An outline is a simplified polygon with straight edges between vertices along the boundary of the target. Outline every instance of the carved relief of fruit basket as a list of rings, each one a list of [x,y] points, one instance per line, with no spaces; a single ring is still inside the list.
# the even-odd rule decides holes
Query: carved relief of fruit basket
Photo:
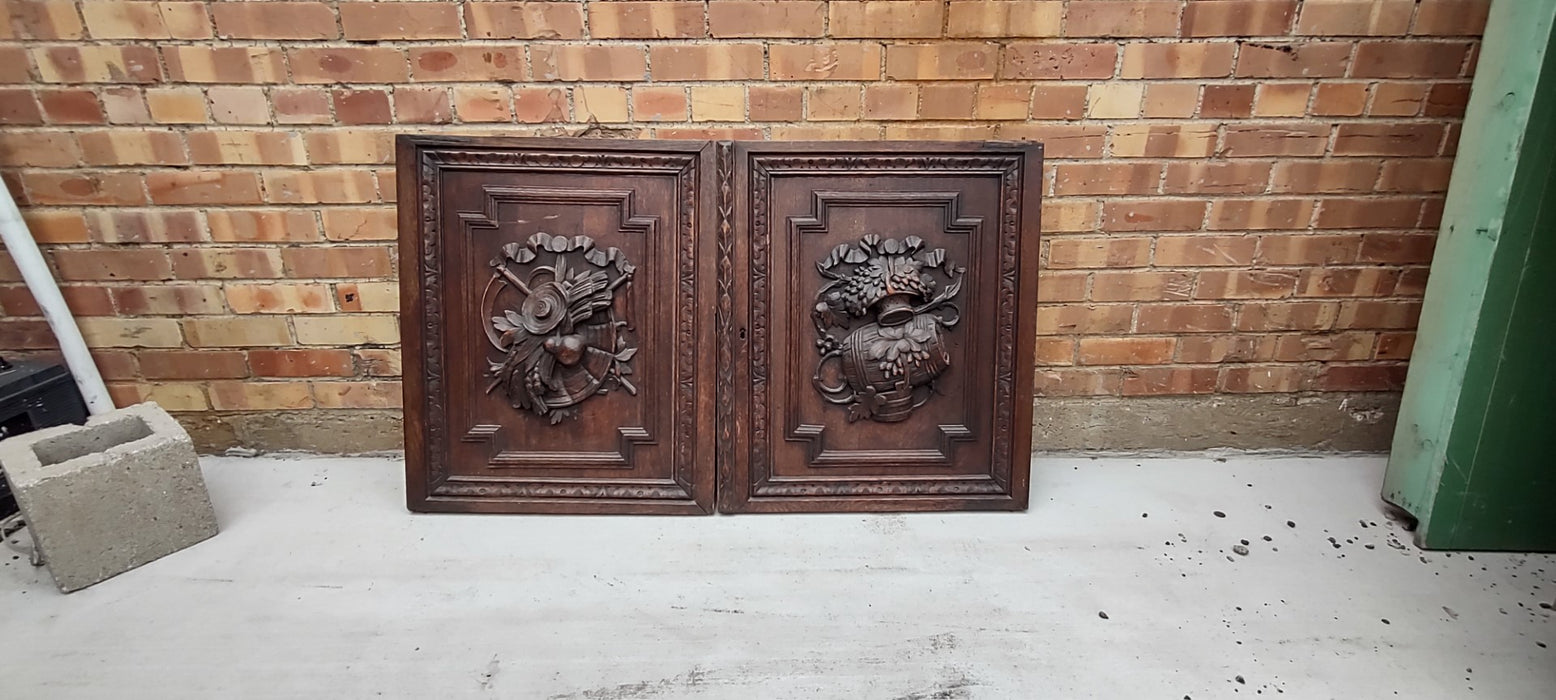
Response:
[[[964,269],[946,260],[944,249],[924,250],[923,241],[914,235],[903,239],[883,239],[873,234],[865,236],[858,244],[842,244],[816,265],[819,272],[830,281],[819,290],[812,315],[818,334],[817,347],[821,355],[812,381],[827,402],[849,407],[849,421],[866,418],[879,422],[902,422],[934,395],[934,381],[950,368],[950,354],[943,334],[959,322],[959,311],[952,301],[960,289]],[[829,383],[824,375],[827,362],[838,360],[843,383]],[[841,339],[831,331],[834,327],[848,332]]]

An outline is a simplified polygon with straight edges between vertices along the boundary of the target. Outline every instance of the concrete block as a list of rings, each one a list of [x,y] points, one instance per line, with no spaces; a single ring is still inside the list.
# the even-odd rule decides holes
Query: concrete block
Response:
[[[216,535],[217,525],[194,448],[186,431],[155,403],[144,403],[91,418],[86,425],[49,428],[0,441],[0,464],[17,498],[26,521],[58,587],[65,592],[81,589],[185,548]]]

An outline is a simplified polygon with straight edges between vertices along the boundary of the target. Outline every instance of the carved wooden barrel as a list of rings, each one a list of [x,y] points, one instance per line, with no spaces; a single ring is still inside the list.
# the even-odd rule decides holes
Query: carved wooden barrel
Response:
[[[859,400],[869,402],[866,389],[873,389],[875,393],[872,409],[874,421],[895,422],[906,419],[922,399],[915,401],[918,387],[927,385],[950,366],[950,357],[942,338],[938,319],[931,314],[918,314],[899,326],[883,326],[873,323],[859,327],[843,341],[841,359],[843,374],[848,383],[859,395]]]

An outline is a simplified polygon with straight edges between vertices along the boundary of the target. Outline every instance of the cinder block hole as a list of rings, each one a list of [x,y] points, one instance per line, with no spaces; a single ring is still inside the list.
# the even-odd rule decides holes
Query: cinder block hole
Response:
[[[60,463],[87,455],[104,451],[118,445],[124,444],[152,436],[153,432],[140,416],[121,416],[116,420],[88,427],[36,443],[32,448],[41,465],[45,466]]]

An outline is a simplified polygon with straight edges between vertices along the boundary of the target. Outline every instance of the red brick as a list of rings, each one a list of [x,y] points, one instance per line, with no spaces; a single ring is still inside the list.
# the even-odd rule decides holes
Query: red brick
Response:
[[[1222,390],[1229,393],[1284,393],[1305,390],[1310,382],[1310,370],[1303,366],[1281,365],[1258,365],[1256,366],[1235,366],[1222,368]]]
[[[1414,332],[1379,333],[1374,359],[1380,359],[1405,360],[1410,358],[1416,336]]]
[[[1271,191],[1281,193],[1324,193],[1373,192],[1379,177],[1380,161],[1373,159],[1347,159],[1308,161],[1289,161],[1276,163],[1271,180]]]
[[[0,84],[18,84],[29,83],[33,81],[26,49],[21,46],[0,46]]]
[[[1196,0],[1185,5],[1182,20],[1182,35],[1190,37],[1227,36],[1281,36],[1286,34],[1296,13],[1297,0]]]
[[[1270,336],[1250,336],[1246,335],[1232,336],[1185,335],[1179,339],[1176,361],[1181,362],[1198,363],[1249,362],[1266,361],[1272,359],[1274,345]]]
[[[204,3],[192,2],[93,2],[80,4],[86,25],[94,39],[206,39],[212,36],[211,22]]]
[[[323,230],[326,238],[332,241],[390,240],[397,238],[395,213],[394,209],[344,208],[329,208],[322,212]]]
[[[1240,48],[1235,76],[1245,78],[1256,78],[1339,77],[1344,75],[1350,63],[1352,44],[1348,42],[1300,42],[1296,43],[1243,43]]]
[[[402,82],[408,79],[408,64],[405,54],[398,48],[374,46],[369,47],[291,48],[287,50],[287,59],[294,82],[299,84],[320,83],[389,83]]]
[[[1377,184],[1377,190],[1381,192],[1434,193],[1447,191],[1454,161],[1447,159],[1423,159],[1411,158],[1385,161],[1382,175]]]
[[[398,377],[402,375],[401,358],[399,351],[386,349],[357,349],[356,354],[358,362],[368,376],[377,376]]]
[[[1267,235],[1260,238],[1260,248],[1255,263],[1259,265],[1327,265],[1353,263],[1361,245],[1357,235],[1296,234],[1292,235]]]
[[[1298,275],[1294,272],[1266,270],[1208,270],[1199,273],[1199,279],[1195,294],[1196,299],[1273,299],[1293,296]]]
[[[1119,393],[1126,396],[1135,395],[1182,395],[1215,393],[1218,381],[1219,369],[1212,367],[1141,367],[1125,370]]]
[[[250,204],[260,201],[259,178],[252,172],[217,170],[193,170],[171,172],[155,171],[145,174],[145,185],[154,203],[166,205],[173,204]]]
[[[319,228],[311,211],[292,209],[213,209],[206,212],[212,241],[227,243],[287,242],[307,242],[320,240]]]
[[[1272,164],[1268,162],[1252,161],[1175,162],[1168,164],[1162,186],[1163,194],[1256,194],[1264,192],[1270,180]]]
[[[125,249],[108,249],[104,250],[55,250],[51,256],[60,279],[74,281],[164,280],[173,277],[167,253],[161,250]]]
[[[1081,80],[1111,78],[1114,74],[1118,48],[1116,44],[1107,43],[1085,44],[1039,43],[1014,43],[1005,47],[1003,54],[1004,58],[1000,71],[1000,77],[1006,79],[1036,79]]]
[[[1165,0],[1136,0],[1122,3],[1109,0],[1070,0],[1066,6],[1065,37],[1142,37],[1173,36],[1177,34],[1179,19],[1179,3]]]
[[[999,138],[1020,141],[1034,141],[1043,143],[1045,156],[1053,159],[1094,158],[1102,155],[1106,128],[1100,125],[1042,124],[1004,123],[999,125],[997,131]]]
[[[302,140],[295,134],[287,132],[226,130],[193,132],[188,135],[190,158],[196,164],[214,165],[231,164],[263,164],[300,165],[308,163]]]
[[[1416,4],[1415,0],[1309,0],[1304,5],[1296,30],[1296,34],[1324,36],[1400,36],[1408,30]]]
[[[1040,369],[1036,372],[1035,383],[1035,391],[1038,396],[1081,396],[1110,395],[1118,393],[1121,380],[1121,372],[1116,369],[1088,369]]]
[[[712,0],[708,5],[708,25],[711,36],[718,38],[761,37],[822,37],[826,19],[825,3],[811,0],[786,0],[779,2],[760,0]]]
[[[748,114],[751,121],[797,121],[803,118],[803,90],[796,87],[764,85],[753,85],[748,88]]]
[[[452,3],[412,2],[345,2],[339,4],[340,18],[346,40],[394,40],[461,39],[459,8]]]
[[[74,171],[66,173],[31,172],[20,175],[27,193],[27,199],[31,204],[52,205],[76,205],[93,204],[115,206],[144,204],[146,199],[141,177],[134,174],[114,172],[89,172]]]
[[[1436,155],[1444,133],[1444,125],[1439,123],[1398,123],[1394,124],[1360,123],[1345,123],[1338,127],[1333,151],[1335,155],[1428,156]]]
[[[511,91],[505,87],[460,87],[454,88],[454,109],[459,118],[466,122],[511,122]]]
[[[873,0],[866,2],[835,0],[829,3],[830,16],[826,33],[833,38],[934,38],[940,36],[945,4],[939,0]]]
[[[1328,362],[1366,360],[1370,359],[1375,339],[1374,333],[1343,332],[1312,335],[1281,335],[1275,344],[1275,359],[1285,362],[1300,362],[1319,361]]]
[[[1341,302],[1336,328],[1383,329],[1414,329],[1418,321],[1422,305],[1419,301],[1381,300],[1357,300]]]
[[[647,68],[646,53],[642,47],[614,45],[558,45],[554,46],[537,46],[530,49],[532,75],[535,80],[596,81],[641,81],[645,79]]]
[[[1344,199],[1322,199],[1316,226],[1323,229],[1366,228],[1411,228],[1417,224],[1423,204],[1423,199],[1392,199],[1366,198]]]
[[[82,133],[78,138],[83,162],[88,165],[183,165],[189,162],[181,135],[175,132],[151,130],[97,131]]]
[[[416,123],[442,124],[451,122],[453,117],[448,89],[441,87],[401,87],[394,89],[394,108],[396,121],[403,124]]]
[[[1237,84],[1233,85],[1206,85],[1203,91],[1198,115],[1203,118],[1249,118],[1252,114],[1256,86],[1251,84]]]
[[[57,46],[32,49],[33,62],[37,67],[39,77],[45,82],[66,83],[154,83],[162,79],[161,67],[158,62],[156,50],[148,46],[133,45],[119,46],[95,45]]]
[[[392,120],[388,91],[370,89],[368,90],[336,89],[331,92],[337,121],[341,124],[350,125],[373,124],[389,124]]]
[[[0,124],[17,125],[39,125],[43,123],[43,115],[33,91],[25,89],[0,89]]]
[[[377,188],[375,179],[371,171],[358,169],[317,169],[310,171],[295,171],[275,170],[264,172],[266,200],[273,203],[361,203],[375,201]]]
[[[1352,70],[1352,77],[1369,78],[1422,78],[1459,76],[1472,44],[1466,43],[1421,42],[1410,41],[1365,41],[1358,46]]]
[[[80,39],[85,37],[81,20],[74,3],[61,1],[29,0],[10,0],[0,11],[0,16],[8,20],[9,27],[0,26],[0,35],[6,38],[29,39]],[[3,34],[8,28],[11,34]]]
[[[260,1],[256,2],[218,2],[211,5],[211,14],[218,38],[318,40],[339,38],[335,15],[330,5],[322,2],[308,2],[294,1],[284,2]]]
[[[1370,233],[1363,236],[1358,263],[1426,264],[1431,261],[1437,238],[1436,233]]]
[[[1113,134],[1111,153],[1114,157],[1187,158],[1205,158],[1214,154],[1217,143],[1217,123],[1165,124],[1147,122],[1121,125],[1112,128]]]
[[[682,121],[688,117],[688,105],[685,89],[677,87],[637,87],[632,90],[633,111],[635,119],[639,121]]]
[[[274,248],[200,248],[176,250],[171,256],[175,275],[181,279],[277,278],[281,276],[280,254]]]
[[[255,46],[246,47],[164,46],[161,50],[170,80],[177,82],[208,83],[274,83],[285,82],[287,78],[286,66],[283,52],[278,48]],[[298,70],[295,63],[292,70]]]
[[[947,34],[953,37],[1045,37],[1058,36],[1061,32],[1064,4],[1057,0],[1015,0],[1000,2],[954,0],[948,3]]]
[[[378,246],[354,247],[302,247],[283,250],[282,254],[288,275],[294,278],[331,278],[386,277],[392,272],[392,266],[388,248]]]
[[[1382,365],[1329,365],[1322,368],[1317,379],[1315,388],[1321,391],[1399,391],[1403,389],[1407,375],[1406,367],[1400,364]]]
[[[880,79],[882,47],[877,43],[859,43],[783,44],[774,42],[768,49],[770,71],[772,80],[842,80],[873,81]],[[730,51],[747,46],[737,44],[706,47],[711,54],[708,60],[711,70],[747,74],[755,78],[761,78],[762,62],[760,46],[753,45],[754,51],[741,50],[739,54],[726,57],[717,56],[728,46]],[[692,47],[653,47],[655,79],[674,79],[681,71],[673,70],[667,75],[661,75],[660,53],[679,55],[687,51],[693,51]],[[704,79],[711,71],[692,75],[685,79]]]
[[[663,39],[684,38],[699,38],[705,35],[703,2],[696,2],[663,0],[659,1],[609,2],[592,3],[588,7],[588,21],[591,37],[597,39],[622,38]]]
[[[199,212],[183,210],[116,210],[87,211],[86,221],[94,240],[109,243],[189,243],[202,241],[204,228]]]
[[[1367,102],[1368,86],[1364,83],[1355,83],[1325,82],[1318,85],[1312,108],[1312,114],[1320,116],[1359,116],[1363,114]]]
[[[330,124],[333,120],[330,110],[330,95],[328,89],[320,88],[277,88],[270,92],[277,122],[283,124]],[[409,89],[401,87],[401,91]]]
[[[160,350],[156,351],[143,351],[138,354],[141,376],[147,379],[179,379],[190,380],[231,379],[246,378],[249,374],[244,353],[237,351],[200,351]]]
[[[1080,338],[1077,359],[1080,365],[1115,365],[1164,364],[1172,361],[1176,343],[1175,338]]]
[[[470,39],[551,39],[570,40],[583,38],[582,3],[546,2],[466,2],[464,8],[466,27]]]
[[[85,218],[80,211],[30,209],[23,212],[22,216],[29,230],[36,241],[41,244],[84,243],[90,241]]]
[[[1208,218],[1208,228],[1214,230],[1302,229],[1307,227],[1312,216],[1314,205],[1311,199],[1281,199],[1263,198],[1259,199],[1228,199],[1218,200],[1213,203]]]
[[[327,313],[335,311],[329,286],[324,284],[288,284],[267,283],[263,284],[229,284],[224,289],[228,305],[237,314],[315,313]]]
[[[1056,167],[1054,190],[1056,195],[1135,194],[1149,194],[1156,191],[1163,165],[1156,163],[1118,162],[1092,164],[1062,164]]]
[[[1398,271],[1375,267],[1361,268],[1329,268],[1304,270],[1298,284],[1298,296],[1311,297],[1383,296],[1391,295],[1400,275]]]
[[[1431,86],[1428,93],[1424,110],[1426,116],[1459,118],[1464,116],[1470,92],[1470,85],[1466,83],[1439,83]]]
[[[1052,240],[1049,244],[1050,249],[1048,267],[1053,269],[1142,267],[1149,263],[1151,242],[1149,238],[1139,237],[1123,238],[1113,237],[1109,238],[1064,238]]]
[[[1103,203],[1101,229],[1108,231],[1189,231],[1199,230],[1204,222],[1205,202],[1198,200],[1135,200],[1115,199]]]
[[[1233,307],[1227,304],[1209,303],[1175,303],[1171,304],[1144,304],[1140,306],[1136,329],[1140,333],[1182,334],[1189,333],[1224,332],[1231,331],[1233,324]]]
[[[106,120],[101,104],[95,94],[89,90],[65,89],[67,90],[38,90],[38,99],[46,121],[53,124],[103,124]]]
[[[1466,36],[1479,37],[1484,30],[1491,0],[1420,0],[1411,34],[1422,36]]]
[[[316,164],[388,164],[393,162],[393,133],[388,131],[370,130],[334,130],[309,132],[304,139],[307,148],[309,162]]]
[[[1252,237],[1236,236],[1191,235],[1187,236],[1164,236],[1157,239],[1153,260],[1153,264],[1160,267],[1245,266],[1252,264],[1258,240]]]
[[[1097,302],[1142,301],[1169,301],[1186,300],[1192,297],[1195,280],[1193,272],[1175,272],[1129,270],[1125,271],[1099,271],[1094,273],[1089,298]]]
[[[353,381],[351,382],[311,382],[317,405],[322,408],[401,408],[402,388],[400,382],[366,381]]]
[[[1220,154],[1227,157],[1310,156],[1324,155],[1329,137],[1329,126],[1301,123],[1289,124],[1235,125],[1226,127]]]
[[[1071,302],[1084,301],[1087,297],[1091,273],[1087,272],[1049,272],[1044,275],[1043,284],[1039,285],[1039,301],[1044,303],[1055,302]]]
[[[314,403],[307,385],[300,382],[252,382],[220,381],[209,384],[211,407],[217,410],[245,411],[290,410],[312,408]]]
[[[115,287],[109,290],[120,313],[131,315],[173,315],[225,313],[226,309],[220,287],[215,286],[193,285],[149,285],[147,286]]]
[[[1120,76],[1124,78],[1166,79],[1181,78],[1224,78],[1232,74],[1236,45],[1229,43],[1184,42],[1180,43],[1132,43],[1125,46]]]
[[[938,43],[919,45],[892,45],[887,47],[886,62],[886,78],[896,80],[948,80],[991,79],[995,76],[999,52],[997,45],[980,43]]]

